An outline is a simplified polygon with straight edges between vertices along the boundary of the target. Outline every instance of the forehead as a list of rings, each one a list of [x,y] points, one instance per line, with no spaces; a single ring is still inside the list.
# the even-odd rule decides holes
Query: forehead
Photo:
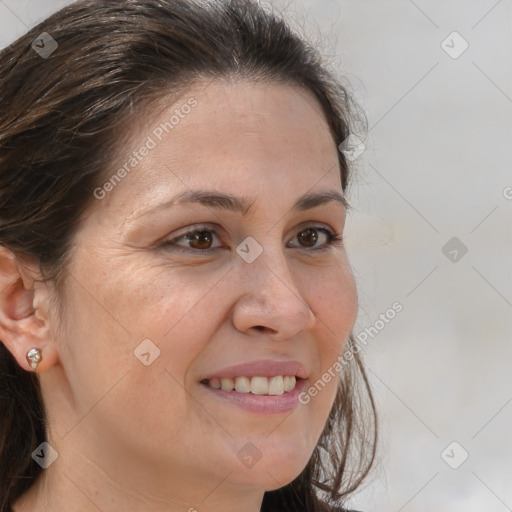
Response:
[[[141,119],[135,121],[129,129],[129,140],[123,146],[110,170],[115,183],[106,196],[103,206],[114,205],[119,200],[130,201],[134,213],[155,198],[187,188],[208,187],[252,195],[263,189],[301,195],[320,180],[340,188],[339,167],[337,149],[321,107],[310,92],[286,84],[239,81],[213,81],[196,84],[178,98],[165,97]],[[123,179],[116,179],[116,173]]]

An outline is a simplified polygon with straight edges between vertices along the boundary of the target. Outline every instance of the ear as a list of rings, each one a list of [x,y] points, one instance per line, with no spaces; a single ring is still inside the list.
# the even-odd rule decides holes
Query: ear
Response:
[[[33,371],[26,358],[26,354],[33,348],[38,348],[42,354],[42,358],[37,368],[37,372],[43,372],[59,362],[58,354],[50,327],[50,291],[48,285],[40,280],[41,275],[38,269],[21,261],[8,249],[0,246],[0,340],[12,354],[22,368],[28,371]]]

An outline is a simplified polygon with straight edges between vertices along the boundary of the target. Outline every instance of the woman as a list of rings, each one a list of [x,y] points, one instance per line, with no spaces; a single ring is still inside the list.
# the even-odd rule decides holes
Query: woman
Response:
[[[350,98],[322,64],[315,51],[280,20],[252,1],[132,0],[88,0],[72,3],[0,53],[0,242],[0,390],[0,491],[2,512],[51,511],[312,511],[339,510],[368,472],[375,454],[375,411],[358,350],[351,335],[357,312],[356,287],[342,243],[349,175],[346,157],[337,147],[351,134]]]

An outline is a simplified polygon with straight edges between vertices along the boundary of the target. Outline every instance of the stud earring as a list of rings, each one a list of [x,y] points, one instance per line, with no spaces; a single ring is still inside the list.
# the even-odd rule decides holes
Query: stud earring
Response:
[[[41,351],[37,348],[33,348],[27,352],[26,358],[29,364],[33,370],[37,369],[37,367],[39,363],[42,359]]]

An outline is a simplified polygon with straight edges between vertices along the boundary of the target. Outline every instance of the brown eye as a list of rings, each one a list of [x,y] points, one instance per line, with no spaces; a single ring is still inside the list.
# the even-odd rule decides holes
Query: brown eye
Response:
[[[307,228],[299,233],[297,236],[300,243],[305,246],[307,247],[311,247],[315,245],[317,243],[318,239],[318,235],[315,229],[311,228]]]
[[[218,251],[230,249],[223,245],[215,229],[206,229],[202,226],[198,229],[192,230],[162,244],[165,249],[171,251],[187,252],[190,254],[211,254]],[[313,226],[304,229],[297,233],[291,241],[287,243],[287,247],[309,249],[316,251],[326,250],[331,246],[340,246],[343,244],[342,237],[334,233],[329,229],[322,226]]]
[[[319,251],[327,249],[332,246],[341,246],[343,242],[342,236],[336,234],[328,228],[321,226],[312,226],[304,229],[297,233],[292,240],[293,241],[288,242],[287,247],[310,249],[314,251]],[[298,240],[298,245],[293,242],[294,240]]]
[[[186,235],[185,238],[189,241],[190,247],[195,249],[204,250],[209,249],[212,243],[213,239],[212,234],[211,236],[211,231],[199,231]]]
[[[187,252],[190,254],[209,254],[221,250],[225,250],[215,229],[204,226],[200,226],[196,229],[193,229],[179,236],[165,242],[161,245],[167,250],[182,252]]]

